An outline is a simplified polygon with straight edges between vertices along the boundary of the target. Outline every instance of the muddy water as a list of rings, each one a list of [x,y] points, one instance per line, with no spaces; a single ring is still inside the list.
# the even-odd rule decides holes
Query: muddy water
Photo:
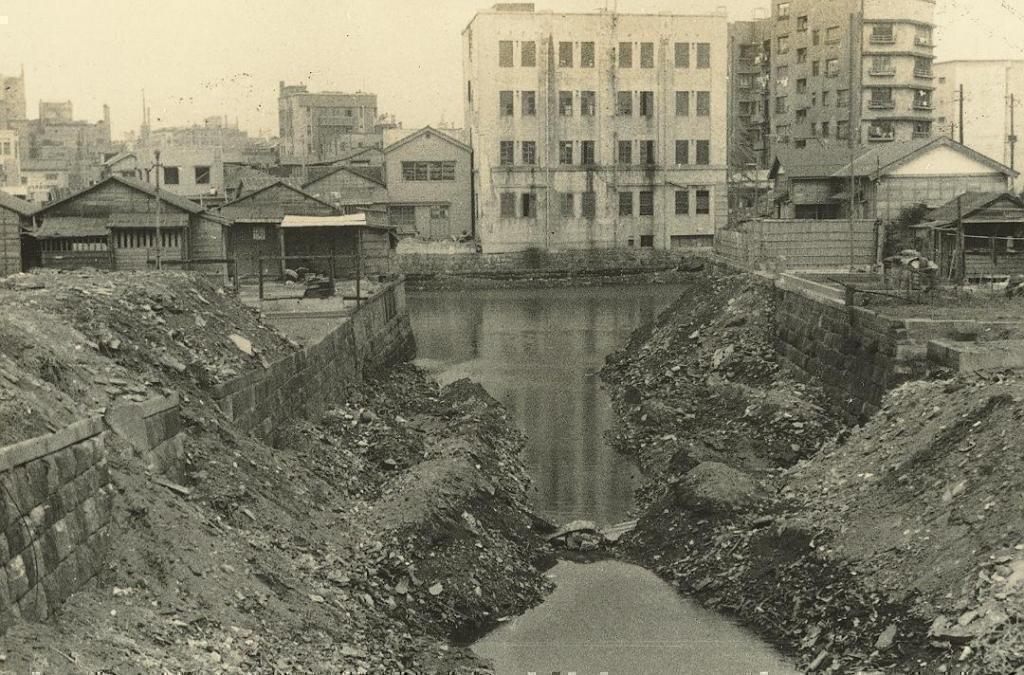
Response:
[[[630,333],[687,290],[682,286],[615,287],[411,293],[409,304],[420,364],[445,383],[464,377],[476,380],[507,407],[528,438],[527,461],[533,480],[536,511],[556,524],[583,517],[606,525],[628,519],[639,474],[634,464],[614,452],[603,439],[614,420],[609,399],[597,374],[606,355],[626,344]],[[653,574],[635,566],[614,562],[586,565],[561,563],[551,571],[558,589],[540,606],[502,625],[472,647],[479,655],[492,659],[498,672],[519,675],[530,673],[625,674],[794,673],[770,646],[718,615],[699,608]]]
[[[528,438],[527,464],[534,481],[534,500],[537,512],[557,524],[584,517],[606,525],[627,520],[639,474],[632,462],[613,451],[603,439],[614,418],[609,399],[598,375],[606,355],[625,345],[631,332],[669,305],[684,289],[679,286],[490,290],[411,294],[409,304],[419,358],[417,362],[446,383],[466,376],[482,384],[490,394],[505,404]]]

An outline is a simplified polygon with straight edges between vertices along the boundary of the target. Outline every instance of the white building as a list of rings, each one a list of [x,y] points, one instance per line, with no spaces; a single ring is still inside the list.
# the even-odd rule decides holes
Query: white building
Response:
[[[575,14],[536,12],[532,4],[511,4],[478,13],[463,32],[466,125],[474,151],[474,186],[478,236],[485,252],[521,250],[532,247],[551,249],[626,247],[671,248],[711,244],[716,227],[726,223],[727,24],[725,15],[691,16],[599,12]]]

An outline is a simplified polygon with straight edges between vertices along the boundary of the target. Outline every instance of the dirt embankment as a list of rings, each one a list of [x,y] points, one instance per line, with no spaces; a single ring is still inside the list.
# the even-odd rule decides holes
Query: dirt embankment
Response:
[[[815,672],[1018,672],[1024,661],[1024,563],[1024,501],[1024,470],[1017,438],[1024,413],[1024,383],[1014,379],[913,382],[888,395],[882,411],[864,427],[845,431],[829,413],[815,387],[791,380],[773,354],[772,294],[745,275],[699,281],[688,295],[653,324],[637,334],[628,348],[610,358],[603,375],[613,386],[614,403],[622,422],[616,441],[622,450],[637,455],[645,472],[644,511],[638,530],[625,541],[629,555],[704,603],[733,613],[796,655],[805,669]]]
[[[296,346],[216,287],[182,274],[85,274],[18,276],[0,288],[0,425],[5,443],[42,433],[86,412],[98,412],[114,402],[180,392],[187,437],[186,495],[157,485],[128,451],[110,458],[116,489],[111,563],[92,588],[74,595],[54,622],[16,625],[0,642],[5,667],[15,671],[134,672],[475,672],[481,665],[450,639],[539,602],[547,587],[539,569],[548,563],[538,526],[526,507],[526,478],[519,459],[523,441],[500,406],[480,388],[462,381],[441,391],[412,366],[400,367],[356,387],[320,420],[297,420],[272,448],[226,422],[205,394],[212,384],[247,368],[260,368]],[[253,357],[240,351],[230,336],[242,336],[256,348]]]

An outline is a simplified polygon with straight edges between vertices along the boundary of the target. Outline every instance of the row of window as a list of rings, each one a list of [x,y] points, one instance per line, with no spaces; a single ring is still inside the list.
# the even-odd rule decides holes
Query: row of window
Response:
[[[876,77],[882,77],[895,76],[896,70],[893,56],[889,55],[873,55],[869,74]],[[914,73],[915,77],[929,78],[933,76],[932,67],[932,59],[928,57],[914,57]]]
[[[580,68],[594,68],[596,60],[595,41],[576,42],[562,41],[558,43],[558,67],[563,68],[573,68],[578,61]],[[654,42],[619,42],[615,60],[619,68],[632,68],[634,63],[634,45],[639,43],[639,67],[646,69],[653,69],[655,62]],[[520,57],[519,62],[522,67],[537,67],[537,43],[533,41],[520,41],[519,45]],[[676,68],[689,68],[691,64],[691,42],[675,42],[674,47],[674,63]],[[514,41],[502,39],[499,43],[499,66],[505,68],[514,67]],[[696,67],[700,69],[710,68],[711,58],[711,44],[695,42],[696,56]]]
[[[558,193],[559,214],[564,218],[592,218],[596,216],[597,196],[595,192],[583,192],[578,195],[571,193]],[[618,215],[622,217],[631,217],[635,215],[645,217],[654,216],[654,192],[647,190],[636,191],[618,191]],[[534,193],[500,193],[500,214],[502,218],[537,218],[537,198]],[[699,189],[694,191],[693,210],[691,214],[691,190],[675,190],[674,197],[674,215],[710,215],[711,196],[709,190]],[[577,215],[577,202],[580,210]]]
[[[416,224],[416,206],[412,205],[404,205],[402,206],[390,206],[388,209],[389,219],[389,223],[400,230],[405,231],[415,230]],[[429,207],[429,214],[430,220],[434,223],[443,223],[448,221],[450,210],[448,205],[434,205]]]
[[[455,181],[455,161],[402,161],[402,176],[404,181]]]
[[[619,140],[617,144],[617,165],[653,165],[657,163],[654,140]],[[596,144],[593,140],[573,141],[559,141],[559,164],[565,166],[577,165],[590,166],[597,166]],[[675,145],[675,165],[710,165],[710,140],[676,140]],[[535,141],[520,141],[521,164],[528,166],[537,165],[537,147]],[[515,141],[500,141],[499,160],[501,166],[515,166]],[[634,143],[637,149],[634,154]],[[694,151],[691,156],[691,145]]]
[[[835,105],[838,108],[848,108],[850,104],[850,95],[849,90],[839,90],[836,92]],[[789,112],[789,96],[778,96],[775,100],[775,113],[780,114],[785,114]],[[821,92],[821,107],[831,107],[833,101],[832,92],[827,90]],[[817,92],[811,92],[811,107],[817,107],[819,101]],[[807,90],[806,86],[801,87],[798,83],[797,94],[806,94]],[[798,115],[801,108],[797,110]]]
[[[180,167],[174,166],[162,166],[163,176],[163,184],[168,185],[176,185],[180,184]],[[195,184],[210,184],[211,180],[211,168],[208,166],[194,166],[194,180]]]
[[[596,91],[558,91],[558,108],[560,116],[573,117],[578,107],[580,117],[591,117],[596,115],[597,109]],[[618,91],[616,95],[616,114],[620,116],[633,116],[635,110],[642,117],[653,117],[655,110],[654,91]],[[675,91],[675,112],[677,116],[690,116],[692,109],[697,117],[708,117],[711,113],[711,91]],[[533,116],[537,114],[536,91],[519,91],[520,116]],[[499,94],[499,115],[505,117],[515,116],[515,92],[503,89]],[[691,98],[695,105],[691,106]]]

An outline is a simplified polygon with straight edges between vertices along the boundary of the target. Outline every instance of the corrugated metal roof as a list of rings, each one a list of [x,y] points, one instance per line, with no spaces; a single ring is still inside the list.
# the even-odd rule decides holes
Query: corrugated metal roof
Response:
[[[286,215],[281,222],[281,228],[318,228],[322,227],[341,228],[364,228],[388,230],[392,227],[385,225],[376,225],[368,223],[366,213],[358,213],[354,214],[329,216],[300,216]]]

